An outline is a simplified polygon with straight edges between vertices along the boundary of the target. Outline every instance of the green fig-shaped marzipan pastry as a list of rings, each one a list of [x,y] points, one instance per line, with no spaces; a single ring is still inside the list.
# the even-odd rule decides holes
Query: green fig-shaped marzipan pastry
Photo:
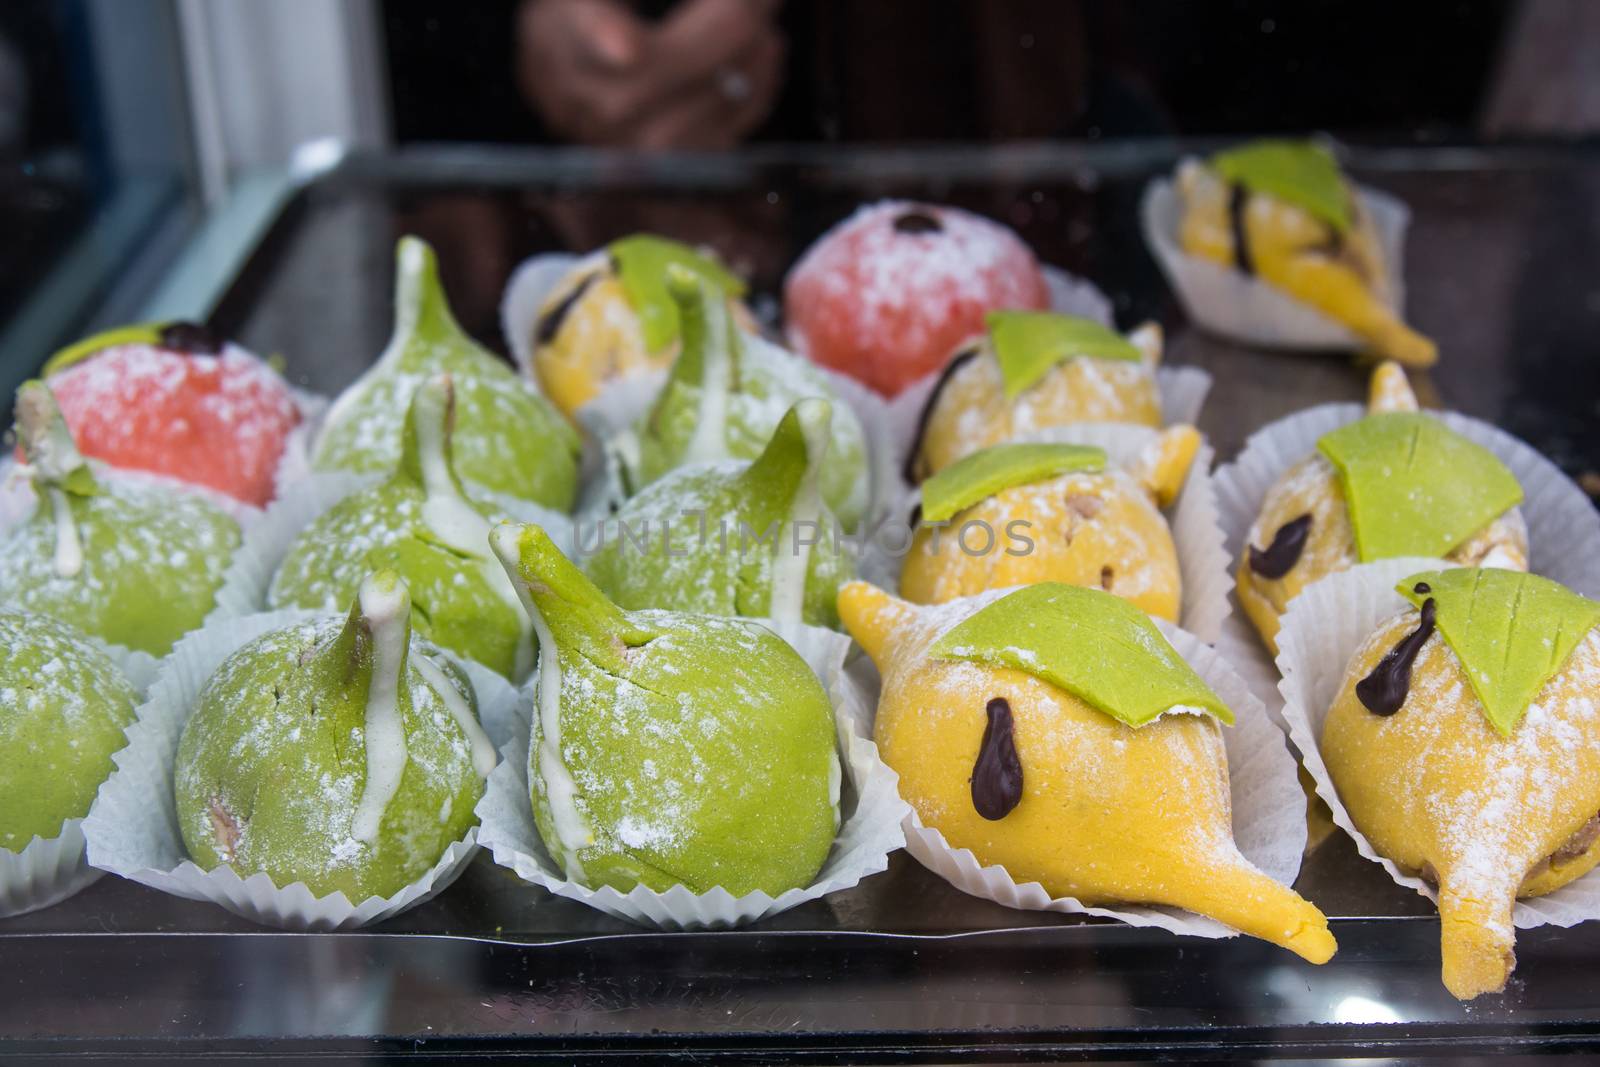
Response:
[[[380,360],[338,398],[329,413],[313,450],[313,466],[320,470],[390,472],[400,458],[403,422],[412,393],[427,378],[442,372],[452,374],[457,392],[458,418],[455,451],[458,472],[468,485],[563,511],[571,508],[577,492],[579,440],[574,429],[549,402],[507,364],[473,341],[458,325],[445,299],[433,250],[418,238],[406,237],[398,244],[395,322],[394,332]]]
[[[766,448],[753,462],[728,461],[679,467],[625,502],[615,516],[579,528],[580,552],[591,551],[584,568],[602,591],[624,609],[653,608],[837,626],[837,588],[853,576],[853,560],[817,487],[828,456],[831,406],[827,400],[812,398],[800,401],[782,420]]]
[[[280,887],[303,881],[316,896],[341,891],[353,902],[392,895],[427,872],[477,822],[474,810],[497,756],[479,724],[475,693],[465,674],[435,647],[412,634],[407,586],[394,572],[378,572],[363,583],[347,617],[334,615],[265,633],[228,656],[206,683],[180,740],[174,779],[177,819],[189,856],[207,871],[227,863],[243,878],[263,871]]]
[[[840,776],[829,697],[807,663],[783,639],[759,624],[720,617],[660,611],[626,612],[614,605],[560,552],[540,527],[502,524],[492,534],[493,545],[524,597],[539,637],[540,662],[535,684],[528,772],[534,819],[546,847],[568,878],[594,888],[607,884],[624,893],[639,884],[660,892],[679,884],[698,894],[720,886],[736,897],[759,889],[773,895],[811,883],[827,856],[838,827]]]
[[[828,398],[834,404],[829,462],[819,478],[823,498],[847,530],[855,530],[867,507],[869,477],[865,436],[859,419],[835,394],[824,376],[807,362],[773,345],[742,333],[730,315],[726,298],[697,276],[681,268],[669,268],[666,285],[678,304],[683,348],[656,403],[618,445],[630,491],[636,491],[681,465],[729,459],[754,459],[766,446],[781,419],[797,401],[810,397]]]
[[[517,682],[532,668],[531,627],[518,595],[489,546],[492,513],[467,498],[453,466],[454,388],[448,374],[427,380],[414,394],[406,423],[399,466],[386,481],[345,498],[314,521],[293,541],[268,590],[270,606],[336,611],[349,604],[370,572],[390,568],[403,577],[410,591],[412,624],[418,633],[450,651],[475,660]]]
[[[86,816],[99,786],[113,771],[112,754],[125,746],[124,728],[133,722],[137,693],[104,650],[75,628],[47,617],[24,612],[0,611],[0,849],[20,851],[34,838],[58,837],[66,820]]]
[[[0,604],[52,616],[111,643],[161,656],[184,634],[198,627],[211,610],[241,536],[237,521],[200,494],[174,486],[93,471],[77,449],[48,387],[34,380],[19,389],[16,406],[17,431],[38,501],[35,511],[0,542]]]

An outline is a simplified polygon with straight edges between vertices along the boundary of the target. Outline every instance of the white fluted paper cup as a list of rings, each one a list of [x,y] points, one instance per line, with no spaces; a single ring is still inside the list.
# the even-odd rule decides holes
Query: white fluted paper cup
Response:
[[[887,867],[888,856],[903,845],[902,823],[909,810],[897,792],[898,777],[881,759],[863,723],[870,723],[876,699],[872,673],[844,662],[850,639],[832,631],[800,625],[776,626],[764,622],[791,643],[824,682],[834,709],[843,777],[840,800],[841,822],[831,852],[810,885],[774,896],[758,890],[736,897],[721,887],[697,895],[681,884],[661,893],[638,885],[625,894],[607,885],[595,890],[568,879],[544,846],[534,822],[527,772],[531,726],[529,719],[538,676],[524,688],[515,735],[505,747],[478,812],[482,826],[480,840],[498,864],[554,894],[584,903],[612,916],[644,925],[673,929],[723,928],[754,922],[854,885]]]
[[[0,848],[0,919],[48,907],[69,897],[100,878],[103,872],[89,866],[86,860],[86,844],[81,817],[66,820],[58,834],[49,838],[35,837],[19,851]],[[90,641],[108,654],[142,699],[154,679],[159,661],[148,654],[110,645],[91,637]]]
[[[1394,590],[1396,585],[1414,574],[1450,565],[1438,560],[1418,557],[1365,564],[1317,582],[1292,602],[1283,618],[1277,665],[1282,675],[1283,716],[1319,795],[1328,804],[1335,824],[1349,834],[1362,856],[1382,866],[1395,882],[1437,902],[1436,890],[1424,880],[1406,872],[1380,854],[1358,828],[1341,800],[1319,748],[1324,724],[1352,656],[1381,624],[1412,606]],[[1564,927],[1600,918],[1600,870],[1595,870],[1546,896],[1518,900],[1513,911],[1514,926],[1524,929],[1549,924]]]
[[[1210,444],[1202,442],[1175,502],[1164,511],[1176,548],[1181,582],[1180,626],[1209,644],[1219,637],[1232,610],[1229,596],[1234,581],[1219,519],[1219,507],[1210,469],[1214,454]],[[1119,423],[1081,423],[1024,434],[1015,440],[1090,445],[1104,449],[1112,467],[1127,465],[1157,441],[1158,431],[1146,427]],[[907,539],[881,527],[864,541],[860,567],[862,577],[886,589],[898,590]],[[920,500],[919,490],[905,490],[893,515],[895,521],[904,523]]]
[[[317,897],[302,881],[278,887],[265,872],[242,877],[228,864],[206,871],[188,858],[178,825],[173,783],[175,762],[182,731],[212,673],[235,651],[264,633],[320,616],[309,611],[283,611],[215,621],[180,640],[162,666],[128,733],[129,744],[113,757],[118,768],[102,787],[83,826],[91,866],[185,899],[210,901],[250,921],[290,929],[313,930],[353,929],[386,919],[430,899],[458,877],[477,849],[477,827],[448,847],[429,871],[393,895],[351,902],[342,891]],[[498,747],[510,735],[517,693],[500,675],[468,660],[454,659],[466,672],[477,696],[481,724]]]
[[[382,482],[382,475],[347,472],[319,472],[306,475],[294,484],[293,491],[274,502],[260,519],[249,528],[226,573],[210,620],[235,617],[267,610],[270,584],[297,537],[320,517],[349,496]],[[562,514],[532,503],[475,487],[471,492],[476,499],[489,501],[500,513],[515,521],[537,523],[543,527],[565,554],[572,550],[572,519]]]
[[[1600,515],[1583,490],[1548,459],[1525,442],[1487,422],[1456,413],[1428,411],[1451,430],[1488,449],[1507,466],[1525,491],[1520,509],[1527,525],[1531,572],[1551,578],[1589,597],[1600,596]],[[1241,555],[1268,491],[1289,468],[1315,452],[1320,436],[1367,415],[1362,404],[1324,404],[1276,421],[1251,435],[1238,457],[1218,470],[1215,480],[1226,547],[1234,561]]]
[[[291,385],[291,392],[302,419],[289,433],[274,476],[274,501],[281,500],[299,481],[313,474],[311,458],[313,446],[331,404],[330,398]]]
[[[1236,725],[1222,728],[1228,759],[1234,839],[1245,858],[1274,880],[1291,886],[1297,876],[1306,840],[1303,796],[1284,737],[1244,682],[1218,653],[1192,635],[1158,619],[1157,624],[1174,648],[1235,713]],[[922,864],[963,892],[1014,908],[1113,918],[1135,926],[1156,927],[1180,934],[1212,938],[1235,937],[1240,932],[1216,920],[1175,907],[1139,905],[1091,906],[1070,897],[1052,897],[1039,882],[1018,883],[1002,865],[983,865],[970,850],[953,848],[937,828],[925,825],[914,810],[906,818],[906,848]]]
[[[1183,252],[1178,239],[1182,203],[1171,178],[1156,178],[1147,185],[1140,203],[1140,223],[1145,242],[1191,319],[1209,332],[1254,346],[1290,350],[1352,350],[1366,347],[1364,342],[1342,324],[1259,279],[1219,263]],[[1403,247],[1410,212],[1402,201],[1373,189],[1357,185],[1356,192],[1374,223],[1390,280],[1389,306],[1398,313],[1403,307]]]

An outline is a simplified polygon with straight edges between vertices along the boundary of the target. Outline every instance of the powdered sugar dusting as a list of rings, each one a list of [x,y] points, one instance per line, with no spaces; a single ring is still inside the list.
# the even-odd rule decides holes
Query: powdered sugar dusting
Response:
[[[65,577],[56,569],[57,528],[48,510],[37,511],[0,542],[0,601],[60,618],[110,642],[163,655],[178,636],[197,626],[209,611],[241,535],[237,523],[198,494],[103,473],[98,479],[100,491],[93,496],[73,496],[69,502],[82,550],[82,564],[77,573]]]
[[[1043,309],[1048,305],[1048,291],[1036,261],[1017,236],[1000,224],[958,209],[889,201],[862,207],[814,243],[791,272],[785,286],[785,316],[795,348],[812,359],[857,377],[888,395],[936,367],[965,336],[980,332],[985,311],[1002,308]],[[938,218],[940,231],[911,235],[895,229],[894,217],[911,210]]]
[[[206,486],[256,506],[264,506],[274,495],[274,476],[289,433],[302,419],[287,383],[267,365],[237,346],[227,344],[219,355],[178,353],[146,343],[113,347],[51,376],[48,383],[82,452],[119,467],[147,471]]]

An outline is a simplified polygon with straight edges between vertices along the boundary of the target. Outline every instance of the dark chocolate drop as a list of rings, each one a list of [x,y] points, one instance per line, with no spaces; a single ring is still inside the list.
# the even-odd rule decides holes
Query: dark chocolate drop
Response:
[[[929,421],[943,390],[957,371],[980,354],[980,349],[969,349],[955,355],[944,367],[920,413],[911,448],[907,456],[902,473],[907,482],[913,485],[919,484],[929,474],[923,472],[919,461],[923,441]]]
[[[1431,586],[1425,582],[1418,582],[1413,588],[1415,593],[1419,595],[1425,595],[1431,593]]]
[[[221,352],[225,341],[208,326],[188,321],[173,321],[162,326],[159,333],[160,347],[185,354],[214,355]]]
[[[1404,638],[1390,650],[1370,673],[1356,684],[1355,691],[1359,700],[1372,713],[1385,717],[1395,714],[1404,703],[1408,693],[1412,666],[1423,645],[1434,631],[1436,614],[1435,600],[1430,597],[1422,605],[1419,624],[1416,630]]]
[[[1308,512],[1286,523],[1277,530],[1271,543],[1264,551],[1252,545],[1247,549],[1250,569],[1265,578],[1272,579],[1282,578],[1295,564],[1303,552],[1312,524],[1312,517]]]
[[[1255,271],[1250,251],[1245,219],[1245,212],[1250,193],[1242,183],[1234,183],[1230,190],[1229,212],[1236,266],[1245,275],[1254,275]]]
[[[1022,798],[1023,771],[1014,743],[1014,724],[1011,710],[1006,699],[997,697],[989,700],[986,709],[988,719],[971,779],[971,792],[975,810],[984,818],[993,821],[1002,819],[1016,807]]]
[[[598,277],[597,273],[592,273],[583,279],[558,303],[547,313],[539,319],[535,337],[536,344],[545,345],[554,340],[571,309]]]
[[[927,213],[913,210],[899,215],[893,222],[894,229],[898,232],[908,234],[919,235],[943,232],[943,227],[939,219]]]

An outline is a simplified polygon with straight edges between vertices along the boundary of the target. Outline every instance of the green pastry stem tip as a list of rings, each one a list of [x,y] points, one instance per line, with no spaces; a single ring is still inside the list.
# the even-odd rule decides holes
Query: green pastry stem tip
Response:
[[[455,392],[452,376],[446,372],[429,377],[415,390],[407,414],[402,441],[401,472],[426,487],[442,473],[454,481],[452,441],[455,423]]]
[[[817,471],[825,460],[831,441],[832,403],[824,398],[806,398],[797,402],[784,416],[763,451],[748,467],[742,477],[751,487],[769,491],[773,488],[787,489],[791,496],[806,473]]]
[[[311,668],[318,676],[318,689],[328,695],[322,706],[335,715],[338,709],[360,721],[366,698],[373,686],[373,672],[380,661],[401,664],[394,673],[397,681],[403,668],[410,637],[410,602],[408,586],[396,571],[385,569],[372,573],[363,580],[342,627],[335,639],[314,654]]]
[[[737,390],[737,369],[740,352],[736,327],[728,311],[726,299],[712,284],[690,270],[679,265],[670,265],[666,272],[666,286],[678,309],[681,328],[681,351],[672,368],[671,379],[682,384],[712,387],[724,382],[729,390]]]
[[[428,243],[419,238],[409,235],[401,238],[397,245],[396,314],[396,334],[403,335],[414,334],[425,339],[464,334],[449,306],[440,278],[436,253]]]
[[[518,590],[531,616],[544,627],[559,650],[573,651],[614,673],[622,673],[624,649],[646,643],[656,635],[637,625],[571,562],[540,525],[502,522],[490,534],[491,546]]]
[[[96,490],[86,460],[78,449],[52,392],[44,382],[32,379],[18,389],[14,411],[18,441],[38,483],[83,495],[91,494]]]

